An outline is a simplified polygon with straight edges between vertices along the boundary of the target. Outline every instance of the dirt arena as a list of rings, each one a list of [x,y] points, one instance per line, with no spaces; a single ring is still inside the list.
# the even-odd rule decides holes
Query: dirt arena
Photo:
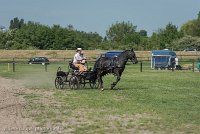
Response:
[[[25,89],[23,86],[21,81],[12,79],[8,79],[2,78],[0,76],[0,134],[8,134],[6,133],[13,134],[22,134],[33,133],[37,133],[35,125],[31,119],[26,118],[26,114],[25,109],[26,103],[22,97],[18,95],[20,94],[20,93],[25,91]]]

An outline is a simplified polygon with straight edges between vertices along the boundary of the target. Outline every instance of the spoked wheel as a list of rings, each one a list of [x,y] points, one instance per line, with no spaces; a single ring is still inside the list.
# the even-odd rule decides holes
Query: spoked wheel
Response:
[[[89,80],[90,87],[93,89],[97,89],[99,85],[98,82],[98,80]]]
[[[69,81],[69,87],[72,89],[79,89],[80,85],[79,84],[79,80],[77,76],[72,76]]]
[[[80,88],[85,88],[86,83],[84,78],[82,76],[79,81]]]
[[[55,87],[58,89],[63,89],[64,85],[64,81],[63,81],[62,77],[58,76],[55,78]]]

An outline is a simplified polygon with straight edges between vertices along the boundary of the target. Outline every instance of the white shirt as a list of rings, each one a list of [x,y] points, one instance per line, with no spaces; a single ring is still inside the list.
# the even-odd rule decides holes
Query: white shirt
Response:
[[[75,54],[73,61],[73,63],[81,63],[83,59],[84,60],[85,59],[80,53],[76,53],[78,54]]]

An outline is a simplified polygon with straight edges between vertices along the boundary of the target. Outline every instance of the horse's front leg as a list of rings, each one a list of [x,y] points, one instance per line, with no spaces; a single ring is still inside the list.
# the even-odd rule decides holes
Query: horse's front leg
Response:
[[[117,77],[116,80],[116,81],[111,84],[111,89],[113,89],[120,80],[121,75],[117,72],[118,73],[115,73]]]

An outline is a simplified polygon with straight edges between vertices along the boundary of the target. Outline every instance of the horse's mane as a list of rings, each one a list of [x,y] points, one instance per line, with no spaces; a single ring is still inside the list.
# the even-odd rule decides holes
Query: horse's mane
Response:
[[[131,50],[125,50],[121,53],[125,53],[129,51]]]
[[[125,50],[122,52],[126,52],[131,50]]]
[[[119,57],[124,55],[125,54],[131,50],[125,50],[120,54],[118,55]]]

